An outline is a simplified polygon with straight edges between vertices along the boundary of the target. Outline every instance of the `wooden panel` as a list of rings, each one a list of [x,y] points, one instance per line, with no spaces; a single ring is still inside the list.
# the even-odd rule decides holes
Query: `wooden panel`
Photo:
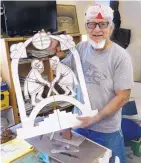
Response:
[[[52,81],[53,79],[53,72],[51,68],[50,67],[49,60],[45,60],[47,61],[44,61],[44,67],[45,65],[44,70],[44,71],[48,76],[49,81]]]
[[[16,124],[19,123],[18,115],[18,111],[17,107],[16,98],[15,91],[12,78],[11,71],[11,66],[10,61],[9,50],[8,43],[3,40],[5,39],[1,39],[1,49],[2,47],[1,55],[1,59],[2,63],[1,61],[2,68],[1,73],[2,71],[2,75],[5,81],[7,82],[9,90],[10,96],[10,104],[13,108],[14,115],[14,119]]]
[[[81,36],[74,36],[73,39],[76,45],[77,44],[81,41]]]

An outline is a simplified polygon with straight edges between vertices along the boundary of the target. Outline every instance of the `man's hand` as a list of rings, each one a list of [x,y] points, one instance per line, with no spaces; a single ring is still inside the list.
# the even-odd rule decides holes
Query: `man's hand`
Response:
[[[100,118],[98,114],[94,116],[78,116],[77,119],[78,120],[82,122],[83,123],[79,126],[76,127],[79,127],[84,128],[95,123],[99,122],[100,120]]]

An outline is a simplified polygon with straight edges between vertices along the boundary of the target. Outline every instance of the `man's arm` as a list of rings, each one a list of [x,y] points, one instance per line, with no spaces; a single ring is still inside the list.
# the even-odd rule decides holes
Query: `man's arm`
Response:
[[[99,121],[106,117],[111,115],[115,112],[119,110],[124,104],[128,102],[130,95],[131,90],[129,89],[127,90],[118,90],[114,92],[116,92],[116,96],[101,110],[98,114],[99,119],[98,117],[98,119]]]
[[[82,121],[82,127],[86,127],[94,123],[97,123],[106,117],[110,116],[111,115],[120,109],[124,104],[128,102],[130,95],[131,90],[129,89],[127,90],[118,90],[114,92],[116,92],[116,96],[102,109],[98,112],[98,114],[94,116],[90,116],[82,117],[80,116],[76,118],[81,121]]]

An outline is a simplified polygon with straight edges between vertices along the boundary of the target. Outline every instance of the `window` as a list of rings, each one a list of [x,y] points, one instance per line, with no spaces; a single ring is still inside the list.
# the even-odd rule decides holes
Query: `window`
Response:
[[[94,0],[94,4],[98,4],[110,6],[110,0],[102,0],[104,1],[98,0]]]

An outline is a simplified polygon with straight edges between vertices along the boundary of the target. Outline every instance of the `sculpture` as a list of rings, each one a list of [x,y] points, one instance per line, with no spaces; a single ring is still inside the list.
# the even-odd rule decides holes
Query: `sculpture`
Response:
[[[38,126],[34,126],[34,121],[36,117],[42,108],[48,104],[59,101],[63,101],[68,102],[76,106],[81,111],[83,115],[89,116],[97,114],[98,110],[92,110],[91,107],[86,86],[82,69],[81,62],[72,37],[68,35],[59,35],[54,36],[49,33],[37,33],[32,37],[27,40],[23,43],[19,43],[11,46],[10,50],[11,52],[11,68],[12,74],[16,95],[20,115],[22,126],[22,128],[17,129],[17,133],[18,137],[26,139],[31,137],[61,130],[79,125],[81,125],[81,122],[75,118],[79,115],[78,114],[74,114],[70,112],[56,110],[41,122],[39,122]],[[20,84],[19,78],[18,67],[20,58],[27,58],[26,48],[32,41],[34,46],[38,49],[42,50],[49,47],[49,42],[53,39],[60,41],[61,51],[69,49],[73,55],[76,67],[76,70],[78,75],[79,85],[74,74],[71,69],[64,65],[60,63],[57,57],[50,59],[50,63],[52,68],[56,68],[56,73],[58,72],[60,73],[59,76],[60,77],[61,71],[57,69],[59,68],[58,63],[65,70],[70,71],[69,77],[71,80],[71,87],[68,87],[68,84],[64,89],[63,81],[67,81],[63,77],[60,85],[65,91],[65,95],[59,95],[57,91],[53,87],[55,83],[58,79],[58,75],[56,74],[56,78],[50,83],[42,79],[41,73],[43,70],[43,63],[37,60],[32,62],[32,68],[31,72],[36,72],[35,78],[40,78],[40,82],[46,84],[50,89],[49,93],[47,97],[43,99],[41,98],[42,86],[39,90],[39,98],[41,101],[36,104],[29,116],[26,115],[25,105]],[[72,88],[78,86],[81,88],[84,104],[74,98],[75,93]],[[34,106],[34,99],[38,95],[36,90],[32,102]],[[56,64],[52,63],[57,60]],[[53,95],[51,94],[52,90],[54,93]],[[28,74],[27,81],[28,81],[29,76]],[[72,85],[73,82],[73,87]]]

